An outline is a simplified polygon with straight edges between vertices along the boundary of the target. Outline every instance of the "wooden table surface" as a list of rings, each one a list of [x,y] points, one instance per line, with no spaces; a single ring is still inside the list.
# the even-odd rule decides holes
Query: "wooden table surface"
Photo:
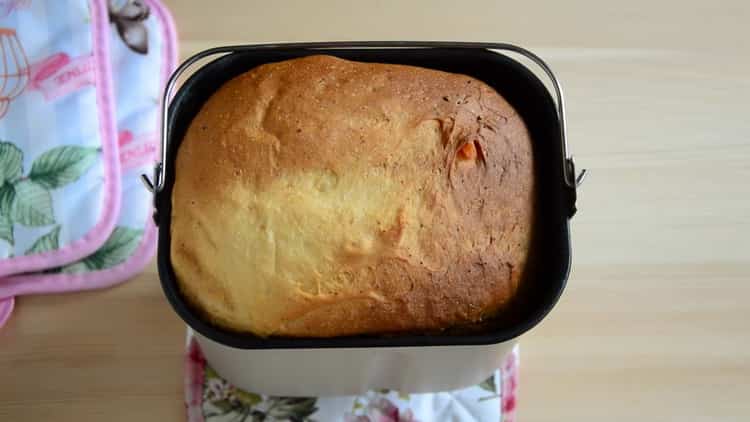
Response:
[[[285,1],[275,2],[167,0],[178,22],[183,57],[204,47],[239,42],[357,39],[438,39],[509,41],[528,46],[547,59],[564,83],[569,111],[569,140],[579,166],[590,169],[590,176],[579,192],[579,214],[573,219],[574,264],[567,291],[551,315],[521,341],[520,421],[748,421],[750,416],[750,54],[748,46],[750,9],[747,2],[621,2],[611,10],[597,1],[572,1],[543,6],[479,0],[458,8],[456,1]],[[105,291],[19,298],[15,315],[0,333],[0,421],[183,421],[182,395],[184,326],[162,296],[153,265],[133,281]]]

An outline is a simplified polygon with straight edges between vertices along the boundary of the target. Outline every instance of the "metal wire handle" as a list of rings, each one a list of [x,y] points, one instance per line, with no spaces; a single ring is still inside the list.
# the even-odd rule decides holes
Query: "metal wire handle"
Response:
[[[168,139],[168,118],[169,102],[176,86],[178,78],[197,62],[208,57],[223,54],[274,49],[313,49],[360,48],[466,48],[510,51],[521,55],[531,60],[543,70],[550,80],[553,86],[556,99],[556,106],[559,122],[562,145],[562,165],[564,180],[567,186],[575,190],[583,181],[586,173],[586,168],[576,174],[574,161],[572,156],[568,154],[567,134],[564,101],[561,85],[549,66],[538,56],[530,51],[516,45],[504,43],[474,42],[404,41],[346,41],[338,42],[285,43],[229,46],[212,48],[195,54],[182,63],[171,76],[167,84],[162,101],[161,110],[162,119],[161,134],[161,157],[154,167],[153,180],[143,173],[141,179],[149,191],[155,194],[160,193],[164,187],[164,176],[166,171]]]

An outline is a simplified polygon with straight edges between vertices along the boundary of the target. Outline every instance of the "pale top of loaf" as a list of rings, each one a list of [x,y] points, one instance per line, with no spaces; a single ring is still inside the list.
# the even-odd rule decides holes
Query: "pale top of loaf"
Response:
[[[183,295],[202,315],[220,327],[261,335],[320,337],[361,334],[411,332],[440,329],[490,318],[506,305],[518,290],[529,248],[533,210],[533,166],[529,134],[520,116],[498,93],[484,83],[470,77],[410,66],[355,62],[321,55],[262,65],[225,83],[204,105],[190,125],[177,154],[171,226],[171,260]]]

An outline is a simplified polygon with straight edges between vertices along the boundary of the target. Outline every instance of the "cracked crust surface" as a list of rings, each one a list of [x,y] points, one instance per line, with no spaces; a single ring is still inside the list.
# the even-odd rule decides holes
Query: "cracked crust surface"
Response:
[[[192,122],[178,151],[171,223],[171,260],[184,297],[215,325],[263,336],[321,337],[439,330],[492,317],[518,292],[529,247],[533,212],[533,169],[530,136],[521,118],[499,94],[482,82],[466,76],[409,66],[354,62],[328,56],[313,56],[260,66],[227,82],[207,101]]]

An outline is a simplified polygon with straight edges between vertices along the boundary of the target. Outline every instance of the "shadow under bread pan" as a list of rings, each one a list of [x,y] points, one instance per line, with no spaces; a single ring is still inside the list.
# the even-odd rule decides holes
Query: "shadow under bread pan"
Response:
[[[174,309],[192,330],[210,365],[230,382],[243,389],[273,395],[335,395],[360,393],[369,389],[386,388],[409,392],[444,391],[478,383],[500,366],[505,353],[518,341],[518,337],[539,323],[551,311],[564,289],[570,268],[571,251],[568,220],[575,214],[576,186],[582,177],[576,177],[572,159],[567,156],[562,98],[558,81],[541,59],[524,49],[508,44],[423,42],[341,42],[234,46],[209,49],[188,59],[173,75],[165,95],[165,105],[181,74],[201,60],[209,57],[222,56],[197,69],[179,89],[164,113],[162,161],[156,165],[153,179],[143,178],[155,195],[155,221],[159,228],[158,268],[163,290]],[[209,97],[225,82],[261,64],[312,55],[325,54],[356,61],[404,64],[468,75],[485,82],[502,95],[521,115],[531,134],[536,188],[536,213],[526,278],[518,298],[501,318],[477,326],[437,333],[327,338],[263,338],[227,330],[212,325],[186,303],[181,294],[170,259],[170,226],[176,155],[189,125]],[[498,51],[520,54],[539,66],[551,80],[556,100],[537,76],[521,63]]]

